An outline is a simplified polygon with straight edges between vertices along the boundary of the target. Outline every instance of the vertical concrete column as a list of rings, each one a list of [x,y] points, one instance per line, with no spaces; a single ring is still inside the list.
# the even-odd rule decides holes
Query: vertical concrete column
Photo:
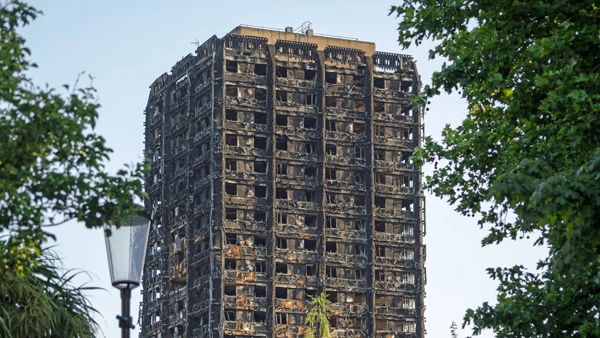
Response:
[[[268,329],[267,337],[274,337],[275,315],[275,274],[276,276],[275,261],[276,235],[275,231],[277,219],[276,217],[275,196],[276,187],[275,176],[276,172],[275,153],[275,117],[276,113],[275,108],[276,80],[276,62],[275,58],[276,50],[274,45],[268,45],[268,51],[267,56],[268,60],[267,73],[267,86],[268,90],[267,97],[267,124],[268,132],[267,153],[269,158],[267,172],[267,205],[272,208],[267,212],[267,260],[266,264],[267,272],[267,304],[266,325]]]
[[[368,240],[367,245],[368,265],[366,278],[369,290],[366,298],[368,310],[366,331],[368,337],[373,337],[375,333],[375,293],[374,289],[375,277],[375,266],[374,262],[375,256],[375,247],[373,237],[375,232],[374,225],[375,172],[374,157],[374,135],[373,112],[373,75],[374,69],[372,56],[365,56],[366,67],[365,76],[366,93],[365,98],[366,124],[365,129],[368,139],[368,146],[366,149],[366,156],[368,171],[366,178],[366,208],[367,220],[366,231]]]
[[[317,96],[317,128],[321,142],[317,148],[319,158],[322,164],[318,174],[318,179],[319,185],[317,193],[318,196],[319,210],[317,226],[317,232],[320,236],[317,242],[318,244],[317,249],[319,261],[318,266],[317,275],[319,283],[319,292],[325,292],[325,286],[326,275],[325,254],[326,239],[325,230],[325,200],[326,196],[325,191],[325,172],[326,168],[325,161],[325,99],[326,95],[325,86],[325,58],[324,51],[317,51]]]

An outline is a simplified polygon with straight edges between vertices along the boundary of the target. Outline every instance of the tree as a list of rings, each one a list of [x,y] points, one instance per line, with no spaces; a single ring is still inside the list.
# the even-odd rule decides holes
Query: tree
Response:
[[[75,338],[96,337],[98,326],[92,315],[97,313],[83,293],[98,288],[83,286],[78,287],[72,286],[72,280],[82,272],[68,271],[62,274],[60,260],[53,252],[46,248],[42,252],[33,271],[22,275],[10,270],[6,272],[0,280],[0,336],[9,338],[28,337]],[[6,243],[0,243],[0,250],[6,250]]]
[[[112,175],[103,168],[112,150],[107,147],[104,139],[93,131],[98,117],[98,105],[93,87],[67,89],[68,94],[62,95],[52,88],[40,88],[35,86],[27,75],[27,70],[37,66],[28,59],[30,52],[17,30],[36,18],[41,12],[19,0],[0,0],[0,178],[0,232],[10,234],[6,242],[7,250],[0,252],[0,271],[13,270],[21,274],[34,270],[43,243],[53,236],[47,231],[47,227],[61,224],[71,220],[82,222],[88,227],[100,227],[110,219],[117,223],[130,211],[124,210],[126,206],[133,205],[134,199],[143,196],[144,165],[140,164],[128,166]]]
[[[496,306],[487,303],[466,312],[464,325],[471,324],[474,336],[486,329],[492,329],[498,337],[593,337],[600,336],[600,187],[600,38],[600,9],[596,0],[573,1],[553,0],[520,1],[442,0],[405,0],[402,5],[390,9],[400,17],[399,42],[404,48],[432,40],[435,46],[429,51],[430,58],[441,57],[448,61],[433,75],[431,83],[414,102],[422,104],[442,91],[459,92],[468,104],[468,115],[460,125],[454,128],[446,126],[438,143],[429,137],[413,157],[418,164],[435,163],[433,174],[427,178],[426,187],[436,195],[447,199],[462,214],[477,217],[480,226],[490,229],[481,245],[486,245],[532,236],[536,244],[549,247],[548,256],[538,262],[536,271],[528,271],[521,266],[488,269],[489,276],[499,282]]]
[[[323,292],[318,295],[319,296],[312,297],[311,301],[309,305],[309,310],[306,317],[305,324],[309,328],[304,338],[315,338],[316,333],[318,338],[331,338],[330,325],[329,320],[330,322],[329,306],[331,302],[327,297],[327,293]]]
[[[450,328],[451,332],[451,337],[454,338],[458,338],[457,327],[457,326],[456,322],[453,321]]]

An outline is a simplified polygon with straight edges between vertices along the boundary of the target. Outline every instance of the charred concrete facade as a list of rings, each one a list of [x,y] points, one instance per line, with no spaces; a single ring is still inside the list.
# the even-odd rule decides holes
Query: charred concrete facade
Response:
[[[306,331],[304,321],[310,298],[324,290],[331,301],[331,325],[334,337],[424,337],[424,206],[420,191],[421,173],[408,161],[413,149],[420,144],[422,132],[421,113],[412,107],[407,94],[419,92],[420,82],[414,60],[409,56],[375,51],[375,43],[315,35],[310,29],[302,34],[241,26],[220,39],[214,35],[152,84],[146,111],[146,156],[152,160],[147,185],[149,200],[156,213],[150,235],[143,281],[143,301],[140,311],[142,338],[189,337],[302,337]]]

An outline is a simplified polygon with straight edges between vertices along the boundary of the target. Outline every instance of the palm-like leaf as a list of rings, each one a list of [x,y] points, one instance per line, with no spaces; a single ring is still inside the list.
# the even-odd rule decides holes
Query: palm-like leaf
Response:
[[[73,282],[75,278],[86,272],[70,270],[62,273],[62,265],[58,256],[49,249],[44,249],[35,269],[32,273],[20,274],[15,271],[5,270],[0,281],[0,336],[10,338],[32,337],[49,338],[83,338],[94,337],[98,330],[98,323],[94,320],[93,315],[98,312],[87,299],[85,293],[100,288],[90,287],[85,284],[74,287]],[[0,251],[5,249],[4,243],[0,242]]]

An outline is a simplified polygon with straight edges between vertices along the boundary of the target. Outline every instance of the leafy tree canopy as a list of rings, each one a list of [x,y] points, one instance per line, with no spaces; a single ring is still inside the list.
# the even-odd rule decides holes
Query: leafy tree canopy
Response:
[[[23,2],[16,0],[0,0],[0,231],[9,234],[7,249],[0,258],[0,270],[13,269],[22,274],[33,269],[42,244],[51,236],[44,227],[61,224],[72,219],[83,223],[88,227],[98,227],[110,220],[117,222],[129,212],[122,206],[133,205],[133,198],[143,196],[142,179],[145,170],[141,164],[128,166],[114,174],[107,172],[104,167],[112,150],[107,147],[104,139],[93,131],[98,117],[99,105],[96,101],[94,89],[90,87],[69,89],[66,85],[68,93],[62,95],[52,88],[40,88],[35,86],[27,75],[27,70],[37,66],[29,60],[30,51],[24,44],[24,39],[18,34],[18,29],[34,20],[40,12]]]
[[[307,338],[332,338],[330,327],[330,308],[331,301],[327,298],[327,294],[325,292],[321,292],[318,296],[313,297],[309,305],[309,309],[305,321],[305,325],[309,328],[305,336]]]
[[[443,91],[460,93],[468,105],[469,113],[460,126],[444,128],[440,143],[428,138],[422,148],[415,153],[415,161],[436,163],[434,173],[427,180],[426,187],[438,196],[447,198],[461,214],[478,217],[479,224],[490,231],[481,244],[486,245],[533,235],[535,244],[549,246],[549,255],[539,262],[536,271],[527,271],[521,266],[488,270],[491,277],[499,281],[496,306],[486,303],[466,313],[465,324],[471,324],[475,335],[486,329],[492,329],[498,337],[600,337],[600,125],[600,6],[596,0],[565,1],[561,0],[510,1],[454,0],[405,0],[401,6],[393,6],[391,12],[399,16],[399,43],[405,47],[431,40],[434,44],[429,58],[443,57],[447,61],[433,75],[431,85],[425,87],[421,103]]]
[[[92,316],[97,313],[84,293],[98,288],[86,286],[73,286],[72,281],[83,272],[68,271],[62,272],[60,259],[50,250],[45,247],[37,260],[38,264],[30,272],[23,274],[19,274],[14,270],[7,270],[0,279],[0,336],[8,338],[31,337],[66,338],[87,338],[97,337],[99,326]],[[7,250],[6,245],[3,241],[0,245],[0,250]]]

